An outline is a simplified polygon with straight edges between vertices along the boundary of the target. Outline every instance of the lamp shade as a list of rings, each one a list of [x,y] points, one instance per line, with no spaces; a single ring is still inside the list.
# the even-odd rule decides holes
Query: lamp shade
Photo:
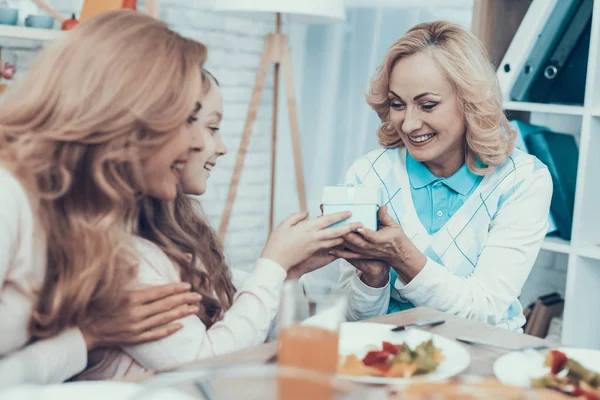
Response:
[[[214,10],[219,11],[236,13],[280,13],[288,15],[295,22],[310,24],[316,24],[340,22],[345,21],[344,4],[343,0],[216,0],[214,4]]]

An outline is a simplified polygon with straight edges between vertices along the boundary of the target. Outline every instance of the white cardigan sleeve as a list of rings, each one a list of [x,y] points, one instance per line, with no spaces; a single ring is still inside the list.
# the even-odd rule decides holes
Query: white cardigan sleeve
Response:
[[[0,359],[0,389],[24,383],[43,384],[61,383],[85,369],[87,362],[87,349],[85,341],[79,329],[74,328],[63,332],[55,337],[39,341],[27,346],[20,350]]]
[[[403,297],[410,301],[416,306],[425,306],[467,318],[491,324],[498,324],[511,303],[518,297],[538,254],[547,231],[548,216],[552,192],[552,180],[546,168],[534,171],[501,207],[491,222],[486,242],[473,273],[466,278],[457,276],[449,272],[441,265],[429,259],[421,272],[406,285],[398,278],[395,287]]]
[[[389,278],[387,283],[384,287],[378,288],[374,288],[367,285],[360,279],[360,272],[345,260],[339,260],[340,277],[337,284],[348,296],[348,301],[346,317],[349,321],[357,321],[375,317],[386,314],[390,299],[390,289]]]
[[[26,345],[29,339],[28,325],[33,303],[30,289],[43,279],[44,265],[37,263],[34,252],[43,250],[29,247],[34,234],[34,218],[27,195],[18,180],[5,170],[0,169],[0,319],[0,378],[0,388],[22,383],[48,384],[61,382],[82,371],[87,364],[87,347],[79,329],[68,330],[55,337],[38,341],[30,345]]]
[[[166,369],[207,357],[223,354],[263,343],[278,309],[281,289],[287,273],[279,264],[267,259],[259,259],[254,269],[246,278],[238,289],[232,306],[224,315],[223,319],[208,329],[197,316],[188,316],[178,321],[183,324],[183,328],[168,337],[156,341],[122,348],[143,367],[150,369]],[[144,252],[139,271],[139,286],[159,285],[179,280],[173,264],[155,245],[152,250],[149,245]]]
[[[28,199],[22,187],[18,181],[4,170],[0,169],[0,321],[0,356],[8,354],[24,345],[29,337],[28,330],[28,323],[33,303],[23,288],[28,284],[26,280],[35,276],[32,270],[33,266],[29,264],[29,260],[20,260],[19,253],[23,235],[32,235],[31,230],[24,231],[26,216],[30,221],[33,217],[28,204]]]

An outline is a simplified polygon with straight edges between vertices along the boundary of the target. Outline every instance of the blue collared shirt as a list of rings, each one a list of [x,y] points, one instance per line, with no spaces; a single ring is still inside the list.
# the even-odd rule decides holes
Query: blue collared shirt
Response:
[[[460,208],[478,186],[483,177],[475,174],[470,171],[466,163],[448,178],[438,177],[431,172],[425,164],[414,159],[406,151],[406,168],[410,183],[413,203],[416,211],[421,222],[430,235],[434,234],[440,230],[444,225]],[[402,303],[391,297],[387,313],[396,312],[415,307],[411,302]],[[395,282],[398,276],[392,268],[390,277],[391,281],[390,290],[394,290]]]
[[[428,169],[426,165],[416,160],[407,152],[406,166],[410,182],[413,202],[420,221],[430,234],[439,231],[443,226],[464,203],[479,184],[483,177],[470,172],[466,163],[450,177],[446,178],[437,177]]]

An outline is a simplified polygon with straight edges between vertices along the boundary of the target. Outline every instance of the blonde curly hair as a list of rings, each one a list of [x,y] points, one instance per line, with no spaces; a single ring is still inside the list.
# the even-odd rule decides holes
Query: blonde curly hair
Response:
[[[425,52],[432,57],[445,74],[454,89],[466,122],[466,151],[465,158],[470,171],[480,175],[485,175],[504,163],[513,150],[516,134],[510,127],[502,109],[501,94],[494,69],[481,42],[471,33],[460,26],[446,21],[417,24],[392,45],[372,80],[370,88],[366,96],[367,102],[380,117],[381,123],[377,133],[380,145],[386,148],[396,148],[404,145],[398,133],[390,121],[389,78],[394,66],[400,59],[421,52]],[[476,164],[478,158],[484,166]]]

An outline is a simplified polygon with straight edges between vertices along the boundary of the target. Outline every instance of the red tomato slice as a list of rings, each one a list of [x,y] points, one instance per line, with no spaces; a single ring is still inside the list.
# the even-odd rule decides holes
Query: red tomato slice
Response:
[[[586,391],[584,394],[586,400],[600,400],[600,396],[599,396],[595,393],[590,391]]]
[[[384,341],[382,344],[383,351],[389,352],[390,353],[394,355],[397,355],[401,349],[403,345],[401,344],[396,345],[389,342]]]
[[[559,351],[555,350],[551,350],[552,361],[551,366],[551,371],[554,375],[562,371],[566,366],[568,361],[568,357],[563,353]]]
[[[578,397],[586,394],[586,391],[581,388],[577,386],[576,385],[572,391],[562,391],[569,395],[576,397]]]
[[[369,351],[365,356],[362,361],[364,365],[369,366],[374,366],[375,364],[379,364],[386,363],[387,365],[387,362],[391,354],[389,352],[383,351]]]
[[[392,366],[386,363],[377,363],[369,366],[372,367],[384,373],[388,372],[388,371],[391,367]]]

